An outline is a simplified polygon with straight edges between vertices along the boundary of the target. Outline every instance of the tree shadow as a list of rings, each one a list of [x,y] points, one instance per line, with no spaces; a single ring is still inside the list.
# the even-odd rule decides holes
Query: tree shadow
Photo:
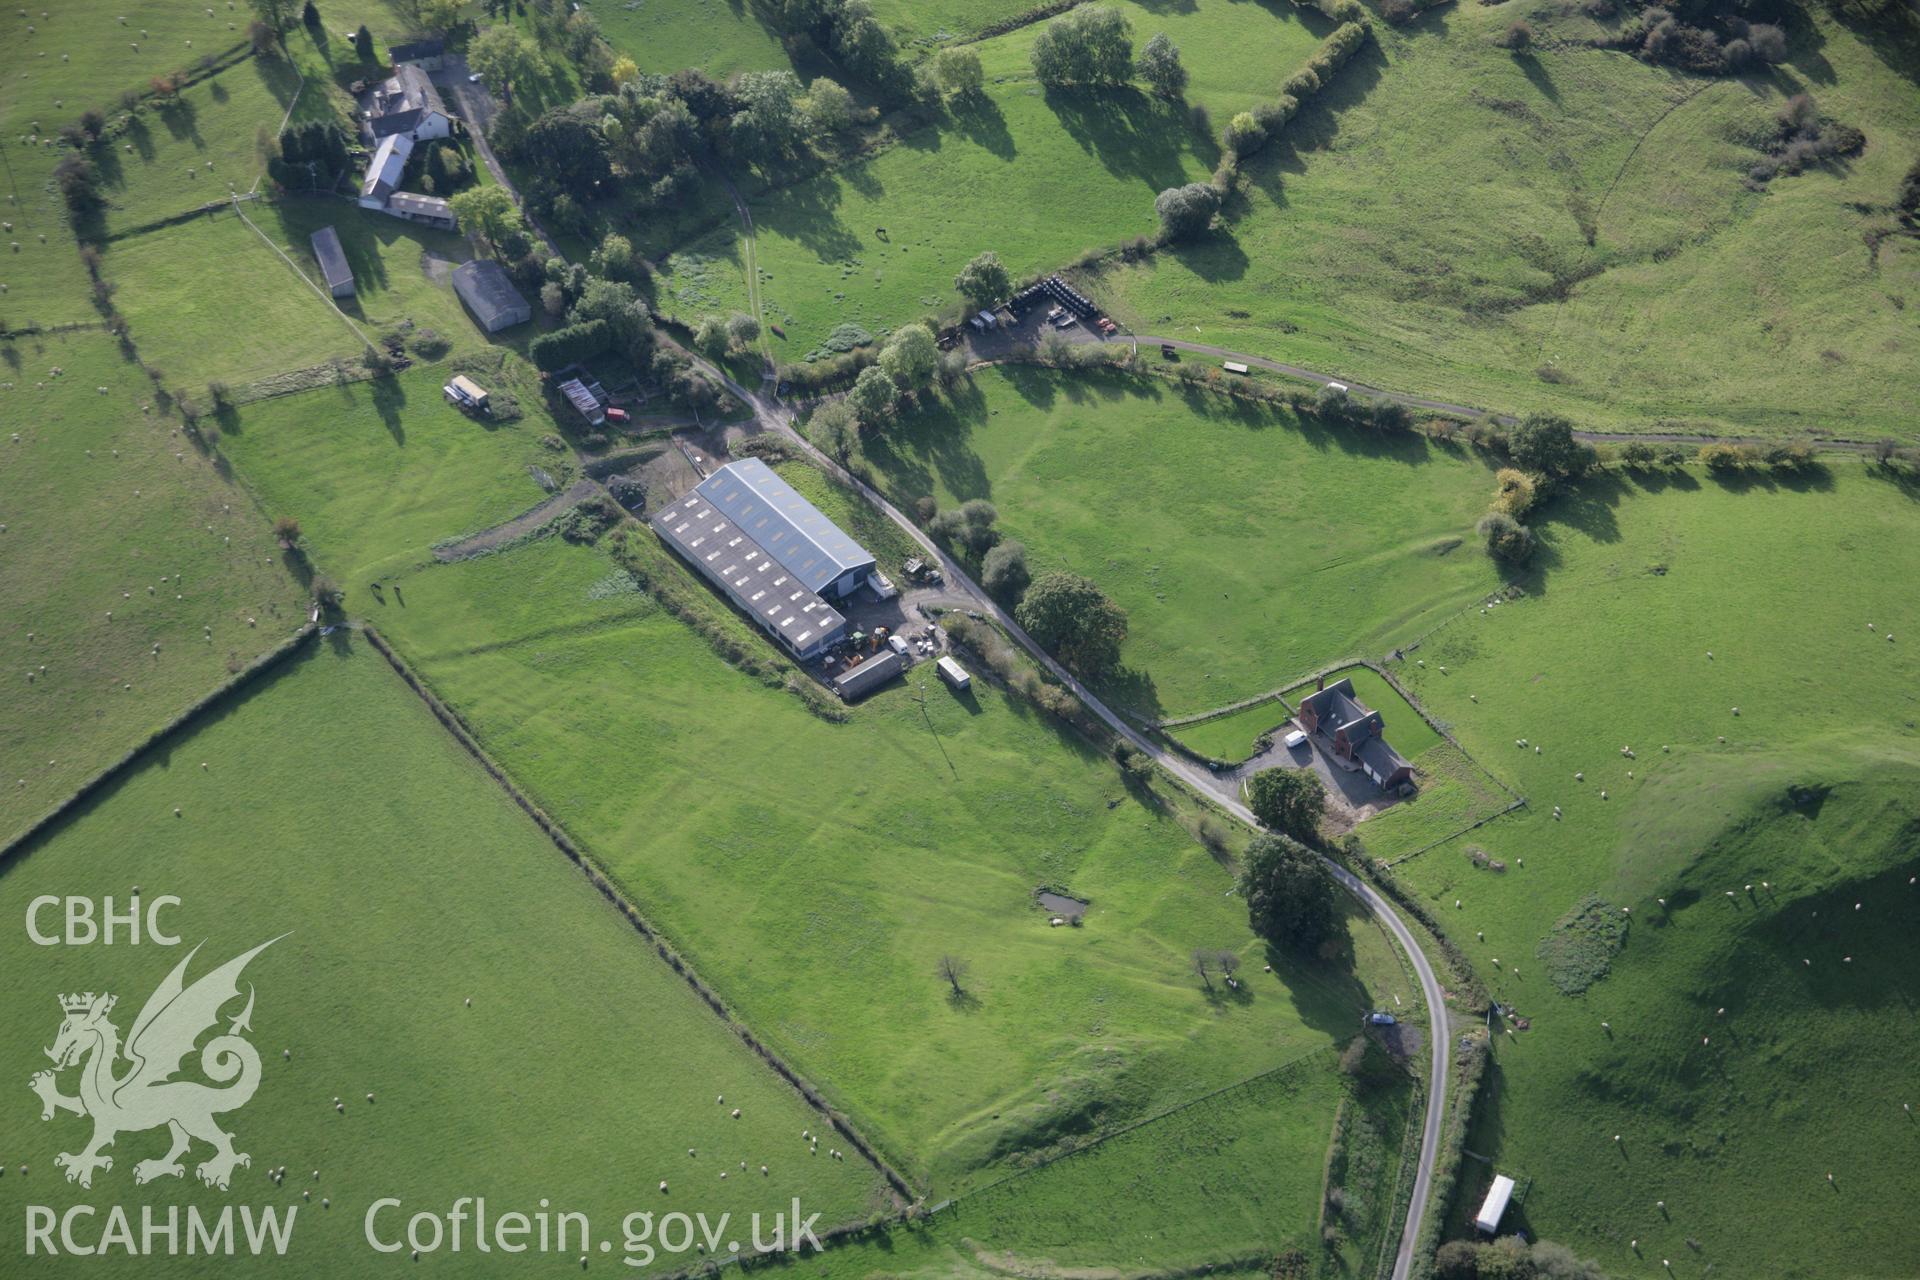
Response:
[[[1545,66],[1531,51],[1522,51],[1514,54],[1514,61],[1537,91],[1549,101],[1559,105],[1561,100],[1559,92]]]
[[[401,423],[401,412],[407,401],[406,391],[400,380],[389,373],[372,379],[369,385],[372,402],[383,423],[398,444],[405,445],[405,431]]]
[[[952,124],[959,135],[1002,160],[1013,160],[1017,154],[1017,147],[1007,126],[1004,114],[990,96],[983,92],[972,95],[950,107]]]
[[[1186,182],[1185,156],[1190,150],[1194,131],[1183,107],[1163,102],[1130,87],[1092,91],[1070,91],[1049,87],[1044,92],[1044,100],[1068,135],[1115,176],[1136,180],[1156,191]]]

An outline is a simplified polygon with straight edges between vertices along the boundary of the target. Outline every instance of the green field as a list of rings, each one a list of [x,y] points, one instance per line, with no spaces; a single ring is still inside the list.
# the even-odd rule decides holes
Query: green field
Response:
[[[1391,1128],[1397,1145],[1409,1090],[1404,1077],[1381,1073],[1350,1084],[1334,1070],[1334,1054],[1322,1052],[1046,1167],[963,1196],[920,1225],[830,1250],[795,1269],[806,1276],[862,1278],[876,1274],[927,1277],[1082,1274],[1163,1274],[1202,1265],[1212,1274],[1266,1273],[1274,1255],[1295,1250],[1310,1256],[1320,1247],[1314,1226],[1328,1141],[1328,1118],[1344,1095],[1349,1114],[1367,1113]],[[1341,1164],[1339,1185],[1351,1204],[1389,1199],[1399,1166],[1397,1150]],[[1353,1244],[1369,1275],[1379,1240],[1362,1227]]]
[[[1163,188],[1207,177],[1220,156],[1214,131],[1196,126],[1185,104],[1168,104],[1132,88],[1082,94],[1043,90],[1032,78],[1029,55],[1040,26],[1031,25],[977,45],[989,82],[977,101],[955,105],[945,125],[913,132],[878,156],[790,187],[750,196],[763,311],[788,337],[771,339],[778,360],[802,360],[843,323],[875,334],[953,301],[952,276],[982,250],[995,249],[1017,278],[1055,270],[1084,252],[1154,234],[1153,199]],[[1187,103],[1205,106],[1219,122],[1266,96],[1312,52],[1327,25],[1317,14],[1204,0],[1177,12],[1124,3],[1138,45],[1163,29],[1179,43],[1192,78]],[[682,246],[663,287],[693,317],[706,310],[746,309],[743,255],[731,223]],[[682,282],[680,271],[721,265],[721,278]],[[1009,238],[1009,218],[1015,218],[1022,234]]]
[[[1498,997],[1532,1020],[1532,1030],[1497,1038],[1498,1068],[1469,1146],[1533,1181],[1524,1221],[1534,1232],[1597,1255],[1611,1274],[1659,1276],[1658,1259],[1686,1257],[1734,1273],[1905,1275],[1918,1263],[1898,1208],[1915,1193],[1910,1129],[1902,1112],[1915,1033],[1901,986],[1916,964],[1911,931],[1920,698],[1907,633],[1919,624],[1914,497],[1843,457],[1805,484],[1738,487],[1707,480],[1649,486],[1601,477],[1552,513],[1543,592],[1446,627],[1397,672],[1481,759],[1529,797],[1529,807],[1466,838],[1509,866],[1504,875],[1474,868],[1458,840],[1405,863],[1401,872],[1427,896]],[[1539,946],[1588,893],[1632,916],[1611,973],[1577,996],[1563,995]],[[1578,965],[1606,964],[1609,949],[1589,931],[1565,936]],[[1848,1231],[1815,1228],[1836,1194],[1847,1206]],[[1397,810],[1361,830],[1392,832]]]
[[[89,149],[99,168],[107,207],[97,229],[110,235],[190,212],[201,205],[253,190],[266,172],[257,132],[277,134],[284,118],[300,122],[333,118],[343,122],[351,101],[327,79],[324,64],[303,34],[289,37],[300,60],[248,58],[184,90],[163,108],[150,101],[134,114],[126,132]]]
[[[619,52],[631,56],[643,71],[666,74],[695,67],[722,81],[736,72],[764,70],[795,70],[795,64],[781,43],[780,32],[772,17],[761,10],[759,0],[676,0],[672,3],[651,2],[633,6],[596,5],[595,16],[608,43]],[[811,68],[815,76],[825,68]]]
[[[1217,718],[1170,730],[1170,734],[1190,749],[1212,759],[1236,762],[1244,760],[1253,754],[1256,739],[1286,723],[1290,716],[1289,708],[1279,701],[1269,700]]]
[[[1262,1070],[1348,1030],[1359,1010],[1405,983],[1375,927],[1356,920],[1352,966],[1285,965],[1246,984],[1245,998],[1210,999],[1185,966],[1193,946],[1226,946],[1260,959],[1226,875],[1164,807],[1131,797],[1108,762],[982,682],[965,702],[923,677],[870,698],[847,725],[823,723],[785,692],[760,687],[720,663],[693,633],[632,587],[604,556],[548,538],[502,554],[405,573],[374,616],[505,765],[597,856],[758,1032],[819,1083],[897,1162],[941,1192]],[[1093,901],[1085,928],[1050,929],[1030,894],[1049,883]],[[973,967],[966,998],[951,1000],[934,967],[950,951]],[[662,550],[639,544],[661,572],[684,572]]]
[[[1113,103],[1044,96],[1035,85],[993,85],[948,128],[914,132],[873,159],[750,198],[765,319],[786,329],[787,339],[771,338],[780,360],[802,359],[843,323],[876,333],[954,301],[952,279],[961,266],[984,249],[996,249],[1016,277],[1051,270],[1085,251],[1154,232],[1153,197],[1165,187],[1206,177],[1217,158],[1215,141],[1191,128],[1180,110],[1127,90]],[[702,282],[702,303],[684,306],[683,318],[748,307],[737,230],[731,223],[679,248],[696,261],[733,264]],[[678,298],[684,288],[670,261],[661,289]]]
[[[1496,568],[1473,541],[1472,528],[1491,492],[1492,469],[1475,455],[1452,452],[1421,439],[1326,427],[1288,412],[1108,375],[1068,378],[1032,368],[979,370],[963,389],[867,441],[865,455],[892,497],[903,506],[930,492],[944,504],[980,496],[995,502],[1005,536],[1025,542],[1035,571],[1063,566],[1093,578],[1129,612],[1130,635],[1121,657],[1133,678],[1109,692],[1145,715],[1192,714],[1279,687],[1342,656],[1381,655],[1499,584]]]
[[[82,333],[0,344],[6,367],[0,409],[0,584],[7,624],[0,631],[0,661],[8,690],[0,727],[0,844],[305,621],[302,594],[283,564],[265,521],[249,498],[180,433],[177,419],[152,411],[152,388],[103,333]]]
[[[1372,670],[1364,667],[1350,667],[1328,674],[1325,681],[1330,684],[1342,679],[1350,680],[1361,703],[1382,713],[1387,738],[1403,757],[1412,760],[1445,741],[1390,683]],[[1304,697],[1309,690],[1304,688],[1293,691],[1293,698]]]
[[[231,209],[113,243],[104,256],[103,274],[120,286],[115,304],[128,321],[146,362],[165,371],[168,385],[199,386],[220,379],[237,387],[335,360],[357,362],[365,348],[349,324]],[[209,270],[218,262],[220,288],[210,287]]]
[[[1914,362],[1908,305],[1920,297],[1920,246],[1895,236],[1873,252],[1862,237],[1892,222],[1885,210],[1920,145],[1920,101],[1891,39],[1877,50],[1823,17],[1777,76],[1714,80],[1682,76],[1580,43],[1603,32],[1591,20],[1539,10],[1525,14],[1543,34],[1532,53],[1517,59],[1490,43],[1516,16],[1510,7],[1455,6],[1401,32],[1376,23],[1377,41],[1250,167],[1227,232],[1110,273],[1096,289],[1137,332],[1186,336],[1301,364],[1357,381],[1515,412],[1549,406],[1614,427],[1652,429],[1657,421],[1710,431],[1913,435]],[[1827,114],[1867,132],[1864,155],[1749,191],[1743,181],[1759,152],[1737,139],[1767,126],[1786,96],[1809,90]]]
[[[363,1216],[377,1197],[401,1199],[378,1223],[392,1237],[418,1209],[445,1213],[458,1196],[487,1196],[494,1213],[551,1204],[590,1215],[596,1237],[620,1242],[620,1218],[633,1209],[770,1213],[797,1196],[827,1224],[861,1218],[884,1202],[872,1167],[808,1154],[800,1132],[823,1121],[735,1037],[461,750],[366,643],[338,632],[247,696],[151,757],[46,838],[10,857],[0,875],[13,927],[0,973],[0,1010],[19,1034],[7,1056],[22,1085],[60,1023],[57,991],[112,990],[121,1034],[186,947],[32,947],[17,925],[35,895],[177,895],[182,903],[162,920],[190,943],[206,940],[191,977],[267,939],[285,935],[247,968],[262,1084],[250,1104],[221,1118],[253,1160],[223,1196],[187,1176],[134,1189],[132,1165],[165,1150],[164,1133],[123,1133],[90,1192],[65,1183],[51,1158],[83,1142],[85,1122],[67,1114],[46,1125],[26,1093],[0,1117],[0,1145],[12,1166],[2,1186],[13,1236],[25,1202],[55,1206],[134,1197],[157,1207],[235,1203],[298,1209],[288,1258],[225,1263],[235,1274],[363,1275],[383,1261],[363,1240]],[[206,1264],[183,1256],[34,1263],[39,1274],[199,1275]],[[421,1258],[460,1275],[499,1274],[499,1261],[473,1252]],[[266,1172],[283,1164],[289,1180],[276,1187]]]
[[[520,398],[529,416],[510,424],[475,421],[450,406],[440,392],[446,369],[430,366],[377,382],[356,383],[248,404],[239,409],[224,446],[270,515],[298,518],[321,567],[353,594],[352,609],[368,608],[365,583],[430,557],[435,544],[492,527],[537,505],[548,495],[529,471],[539,467],[563,488],[575,478],[572,455],[540,443],[554,429],[531,390]]]

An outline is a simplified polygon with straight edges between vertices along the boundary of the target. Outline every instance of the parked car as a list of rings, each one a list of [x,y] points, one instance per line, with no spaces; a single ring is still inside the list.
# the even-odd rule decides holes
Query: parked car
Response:
[[[1296,749],[1307,744],[1308,736],[1304,731],[1294,730],[1286,735],[1283,742],[1288,749]]]
[[[907,641],[897,634],[888,636],[887,642],[889,647],[898,655],[905,657],[909,655],[909,646]]]
[[[630,416],[627,410],[616,407],[610,407],[605,411],[607,420],[612,423],[623,424],[630,422]]]
[[[1171,343],[1162,343],[1161,350],[1164,358],[1171,360],[1175,360],[1179,359],[1177,350]]]
[[[1393,1014],[1377,1011],[1368,1014],[1366,1019],[1367,1025],[1380,1026],[1395,1026],[1397,1021]]]

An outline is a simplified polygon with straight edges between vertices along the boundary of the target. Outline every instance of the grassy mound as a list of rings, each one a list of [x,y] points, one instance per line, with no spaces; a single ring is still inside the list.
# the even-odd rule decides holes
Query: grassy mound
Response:
[[[1589,895],[1555,923],[1552,931],[1541,942],[1535,954],[1546,964],[1549,979],[1564,994],[1575,997],[1606,976],[1614,957],[1626,943],[1627,925],[1619,910],[1593,895]]]

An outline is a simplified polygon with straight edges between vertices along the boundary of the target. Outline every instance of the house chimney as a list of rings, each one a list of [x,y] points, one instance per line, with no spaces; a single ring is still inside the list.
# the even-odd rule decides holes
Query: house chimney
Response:
[[[1324,691],[1325,687],[1325,675],[1323,674],[1317,678],[1316,691]]]

